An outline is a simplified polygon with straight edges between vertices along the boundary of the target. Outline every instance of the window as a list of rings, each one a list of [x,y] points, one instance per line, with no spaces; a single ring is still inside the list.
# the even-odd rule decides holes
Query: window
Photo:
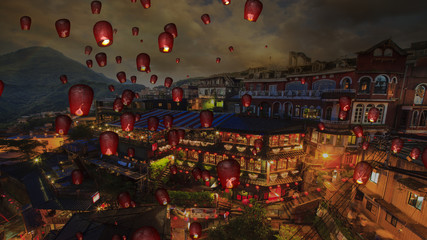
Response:
[[[250,84],[249,87],[249,91],[253,91],[254,89],[254,84]]]
[[[377,211],[377,209],[378,209],[376,205],[374,205],[371,201],[367,200],[366,205],[366,209],[375,215],[376,215]]]
[[[344,80],[343,78],[341,85],[341,89],[350,89],[350,86],[351,82],[349,78],[345,78]]]
[[[330,134],[326,134],[325,139],[325,144],[332,144],[332,136]]]
[[[382,49],[378,48],[376,50],[375,48],[373,55],[376,56],[382,56],[383,54]]]
[[[328,107],[326,110],[326,117],[325,115],[326,120],[331,120],[332,111],[332,107]]]
[[[427,110],[423,110],[420,116],[420,121],[419,126],[426,126]]]
[[[418,209],[419,210],[423,209],[422,208],[422,204],[423,204],[424,197],[419,196],[411,192],[409,194],[408,204]]]
[[[385,48],[384,55],[385,56],[392,56],[393,54],[393,50],[389,48],[387,48],[386,50]]]
[[[365,108],[365,110],[363,122],[364,123],[366,124],[369,123],[368,118],[368,113],[370,109],[374,107],[374,105],[372,104],[368,104]]]
[[[355,109],[355,111],[353,119],[353,123],[361,123],[362,119],[362,114],[364,107],[362,104],[358,104]]]
[[[300,109],[298,104],[295,109],[295,117],[300,117]]]
[[[418,116],[418,111],[414,111],[412,115],[411,126],[417,126]]]
[[[388,213],[386,214],[386,218],[385,218],[387,222],[388,222],[395,227],[396,227],[397,223],[397,218],[392,215]]]
[[[378,181],[380,173],[375,170],[373,170],[370,177],[370,181],[376,184],[378,183]]]
[[[314,82],[312,85],[312,90],[317,90],[321,91],[329,89],[335,89],[336,85],[336,82],[332,80],[322,79],[324,80],[319,80]]]
[[[374,91],[375,94],[386,94],[387,90],[388,79],[387,77],[383,75],[378,75],[375,80]]]
[[[354,135],[352,135],[348,137],[348,145],[355,145],[357,140],[356,136]]]
[[[256,86],[256,91],[261,91],[262,87],[262,84],[258,83]]]
[[[385,106],[382,104],[378,105],[376,107],[379,111],[379,115],[378,119],[376,123],[381,124],[383,123],[384,114]]]
[[[425,94],[426,89],[425,86],[421,85],[418,85],[415,89],[415,91],[414,104],[419,105],[423,104],[423,101]]]
[[[370,89],[371,79],[367,77],[365,77],[360,80],[359,89],[359,93],[362,94],[368,94],[370,93]]]
[[[337,135],[336,138],[336,142],[335,146],[343,146],[343,135]]]

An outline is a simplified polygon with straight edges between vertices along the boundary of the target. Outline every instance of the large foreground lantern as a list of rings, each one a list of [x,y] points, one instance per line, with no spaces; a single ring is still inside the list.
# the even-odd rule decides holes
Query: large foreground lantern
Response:
[[[403,146],[403,140],[397,137],[393,139],[391,145],[391,151],[394,153],[398,153],[402,150]]]
[[[83,181],[84,175],[83,177],[83,172],[81,170],[77,169],[76,169],[72,171],[71,176],[72,176],[72,180],[73,184],[78,185],[80,185]]]
[[[60,81],[64,84],[66,84],[68,81],[68,79],[66,75],[61,75],[60,77]]]
[[[164,31],[169,33],[174,37],[172,38],[176,38],[178,36],[177,29],[176,25],[173,23],[169,23],[164,26]]]
[[[247,0],[245,4],[244,15],[244,19],[245,19],[252,22],[256,22],[263,8],[263,4],[258,0]]]
[[[131,104],[135,96],[133,91],[128,89],[126,89],[122,92],[122,96],[121,98],[123,105],[125,105],[126,106]]]
[[[153,74],[150,78],[150,83],[155,84],[156,83],[158,78],[157,75]]]
[[[121,122],[121,127],[123,131],[127,131],[128,132],[133,131],[134,127],[135,119],[135,117],[133,113],[127,112],[128,113],[123,113],[120,118]]]
[[[166,77],[164,83],[164,85],[166,88],[170,88],[173,82],[173,79],[170,77]]]
[[[172,115],[168,114],[164,116],[163,119],[163,123],[165,127],[166,128],[168,129],[172,127],[174,118],[173,117]]]
[[[170,171],[173,175],[177,174],[178,170],[177,166],[175,165],[171,165],[170,167]]]
[[[373,107],[369,110],[368,114],[368,118],[369,122],[374,123],[378,120],[380,112],[378,108],[374,107]]]
[[[339,116],[338,116],[340,120],[345,120],[347,117],[348,111],[346,111],[340,110],[339,112]]]
[[[130,78],[132,83],[136,83],[137,77],[135,76],[131,76]]]
[[[82,84],[79,84],[75,85],[70,88],[68,93],[69,99],[70,113],[79,116],[85,116],[89,114],[90,109],[93,99],[94,93],[91,87],[87,85]]]
[[[422,161],[426,169],[427,167],[427,148],[426,146],[423,150],[422,155]]]
[[[21,29],[24,30],[30,30],[31,24],[31,18],[28,16],[22,16],[20,19]]]
[[[226,188],[228,189],[235,188],[239,184],[240,170],[240,165],[236,160],[232,159],[228,159],[222,161],[217,164],[217,169],[218,177],[219,177],[222,188]]]
[[[159,123],[159,119],[155,116],[152,116],[148,118],[147,121],[148,126],[148,130],[152,131],[156,131],[158,127]]]
[[[168,53],[172,51],[174,42],[174,38],[172,34],[168,32],[162,32],[158,37],[158,44],[160,52],[164,53]]]
[[[93,61],[92,60],[88,60],[87,59],[86,64],[88,68],[92,68],[93,64]]]
[[[102,5],[103,4],[99,1],[92,1],[91,4],[91,8],[92,14],[100,14],[101,9]]]
[[[203,179],[205,182],[209,182],[210,180],[210,172],[206,170],[203,170],[201,174]]]
[[[156,200],[157,200],[160,205],[166,205],[170,202],[170,198],[166,189],[162,188],[158,188],[155,193]]]
[[[67,19],[60,19],[55,22],[55,24],[56,30],[60,38],[65,38],[69,36],[70,34],[70,21]]]
[[[143,8],[148,9],[146,8],[150,8],[151,4],[151,0],[141,0],[141,5],[142,3]]]
[[[365,161],[360,161],[356,166],[354,170],[353,180],[357,183],[360,184],[366,184],[370,177],[373,169],[372,170],[372,166],[369,163]]]
[[[183,95],[183,89],[180,87],[176,87],[172,89],[172,98],[174,102],[178,102],[182,101]]]
[[[194,169],[193,167],[192,174],[193,176],[196,181],[200,180],[202,177],[202,172],[200,168],[196,167]]]
[[[103,67],[107,65],[107,56],[104,52],[100,52],[95,55],[95,58],[99,66],[99,67]]]
[[[213,112],[209,110],[204,110],[200,112],[200,118],[201,126],[205,128],[208,128],[212,126],[213,118]]]
[[[133,36],[137,36],[139,33],[139,28],[137,27],[133,27],[132,30],[132,34]]]
[[[122,57],[120,56],[116,56],[115,59],[116,59],[116,63],[119,64],[122,62]]]
[[[133,158],[135,155],[135,149],[133,147],[129,147],[128,150],[128,157]]]
[[[357,138],[358,137],[363,137],[363,128],[359,125],[357,125],[353,127],[353,131]]]
[[[117,199],[118,203],[119,203],[120,207],[125,208],[129,208],[131,205],[131,200],[132,202],[130,194],[127,192],[122,192],[118,195]]]
[[[183,129],[178,129],[177,132],[179,140],[180,141],[184,139],[185,135],[185,130]]]
[[[115,154],[117,151],[117,149],[119,141],[119,137],[117,133],[110,131],[106,131],[102,133],[101,133],[99,137],[100,145],[101,150],[102,154],[109,156]]]
[[[65,115],[58,115],[55,120],[55,127],[56,133],[57,133],[61,135],[67,135],[71,125],[72,121],[72,120],[69,116]]]
[[[178,135],[177,130],[170,130],[168,133],[168,144],[172,146],[174,146],[178,145],[179,141],[179,139]]]
[[[411,159],[416,160],[419,156],[421,152],[421,150],[419,148],[415,147],[411,150],[410,155]]]
[[[351,106],[351,98],[347,96],[341,96],[339,100],[340,109],[343,111],[349,111]]]
[[[1,79],[0,81],[0,97],[2,95],[4,88],[4,83]]]
[[[135,231],[132,235],[131,240],[161,240],[160,236],[158,232],[154,227],[148,226],[143,226]]]
[[[110,23],[106,21],[99,21],[94,25],[93,30],[94,36],[97,43],[99,47],[105,47],[110,46],[113,42],[113,29]]]
[[[114,102],[113,103],[113,110],[116,112],[121,112],[123,110],[124,106],[122,102],[121,98],[116,98]]]
[[[200,223],[198,222],[194,222],[190,224],[189,231],[190,238],[195,239],[197,239],[201,237],[202,231],[202,227]]]
[[[92,47],[90,46],[86,46],[85,49],[85,53],[86,55],[90,55],[92,51]]]
[[[249,107],[251,105],[252,97],[252,96],[248,94],[244,94],[241,99],[242,103],[243,106],[245,107]]]
[[[141,72],[147,72],[150,66],[150,56],[148,54],[144,53],[139,53],[136,59],[137,70]]]
[[[123,71],[121,71],[117,73],[116,76],[119,82],[121,83],[125,83],[126,81],[126,73]]]
[[[231,2],[231,0],[222,0],[223,4],[225,5],[229,5]]]
[[[211,22],[210,17],[208,14],[203,14],[201,17],[202,22],[206,25],[210,23]]]
[[[263,141],[260,139],[256,139],[254,142],[254,146],[255,148],[258,152],[262,149],[263,145]]]
[[[323,131],[325,128],[325,126],[323,122],[320,122],[318,125],[318,130]]]

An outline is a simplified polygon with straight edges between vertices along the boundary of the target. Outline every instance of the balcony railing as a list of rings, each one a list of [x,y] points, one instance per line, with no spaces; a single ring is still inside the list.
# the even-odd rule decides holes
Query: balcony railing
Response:
[[[315,90],[285,90],[283,91],[240,91],[239,93],[240,97],[247,93],[248,94],[249,94],[254,98],[280,98],[287,99],[291,98],[300,99],[305,98],[320,99],[321,93],[321,91]]]

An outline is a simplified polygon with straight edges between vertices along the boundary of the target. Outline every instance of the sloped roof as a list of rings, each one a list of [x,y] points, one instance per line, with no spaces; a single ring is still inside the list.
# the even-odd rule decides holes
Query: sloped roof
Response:
[[[401,55],[407,55],[406,51],[399,47],[395,42],[390,39],[386,39],[376,44],[370,48],[364,51],[358,52],[358,54],[368,54],[372,52],[377,48],[385,47],[389,47],[393,49]]]

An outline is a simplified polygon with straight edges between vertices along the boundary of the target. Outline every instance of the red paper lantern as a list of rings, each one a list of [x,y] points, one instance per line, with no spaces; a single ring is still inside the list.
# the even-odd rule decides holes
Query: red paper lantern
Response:
[[[1,79],[0,81],[0,97],[2,95],[4,88],[4,83]]]
[[[120,83],[125,83],[126,81],[126,73],[123,71],[121,71],[117,73],[116,76]]]
[[[69,36],[70,34],[70,21],[67,19],[60,19],[55,22],[55,24],[56,30],[60,38],[65,38]]]
[[[213,112],[209,110],[204,110],[200,112],[200,118],[201,126],[207,128],[211,127],[212,126],[213,118]]]
[[[120,118],[121,122],[121,127],[123,131],[127,131],[128,132],[133,131],[134,127],[135,119],[135,117],[133,113],[127,112],[128,113],[123,113]]]
[[[20,19],[20,23],[22,31],[23,30],[30,30],[31,24],[31,17],[27,16],[22,16]]]
[[[77,240],[83,240],[83,233],[81,232],[77,232],[76,235]]]
[[[99,1],[92,1],[91,4],[91,8],[92,14],[100,14],[101,9],[102,5],[103,4]]]
[[[181,129],[178,129],[177,132],[179,141],[182,141],[180,140],[184,139],[185,135],[185,130]]]
[[[243,106],[245,107],[249,107],[251,105],[252,97],[252,96],[248,94],[244,94],[241,99],[242,103]]]
[[[65,84],[69,81],[68,80],[66,75],[61,75],[60,77],[60,81],[64,84]]]
[[[132,34],[133,36],[137,36],[139,33],[139,28],[137,27],[133,27],[132,30]]]
[[[416,160],[419,156],[421,152],[421,150],[419,148],[415,147],[411,150],[410,155],[411,159]]]
[[[122,192],[118,195],[117,199],[120,206],[120,207],[125,208],[129,208],[131,205],[131,200],[132,202],[130,194],[127,192]]]
[[[148,126],[148,130],[152,131],[156,131],[158,127],[159,123],[159,119],[157,118],[158,117],[152,116],[148,118],[147,121]]]
[[[356,166],[354,170],[353,180],[357,183],[360,184],[366,184],[370,177],[373,169],[372,170],[372,166],[369,163],[365,161],[360,161]]]
[[[177,175],[178,169],[176,165],[171,165],[170,168],[170,172],[175,175],[176,173]]]
[[[132,83],[134,83],[135,85],[137,78],[136,76],[131,76],[130,78]]]
[[[362,137],[363,135],[363,128],[359,125],[353,127],[353,131],[357,138],[358,137]]]
[[[88,60],[87,59],[86,64],[88,67],[88,68],[92,68],[93,64],[93,61],[92,60]]]
[[[347,117],[348,112],[346,111],[340,110],[339,113],[339,119],[341,120],[345,120]]]
[[[301,78],[301,84],[305,84],[306,82],[305,78]]]
[[[67,135],[71,125],[72,121],[72,120],[69,116],[65,115],[58,115],[55,120],[55,125],[56,133],[60,134],[61,135]]]
[[[316,188],[316,191],[321,192],[321,188]]]
[[[158,188],[155,193],[156,200],[157,200],[160,205],[166,205],[170,202],[170,198],[166,189],[162,188]]]
[[[155,84],[156,83],[158,78],[157,75],[152,75],[150,78],[150,83]]]
[[[85,53],[86,55],[90,55],[90,54],[92,51],[92,47],[90,46],[86,46],[85,49]]]
[[[391,149],[393,153],[398,153],[402,150],[403,146],[403,140],[397,137],[392,140]]]
[[[132,90],[126,89],[125,89],[122,94],[121,100],[122,100],[123,105],[125,105],[126,106],[131,104],[134,98],[134,92]]]
[[[110,23],[106,21],[99,21],[94,25],[93,30],[94,36],[97,43],[99,47],[105,47],[110,46],[113,42],[113,29]]]
[[[250,202],[250,200],[246,198],[247,199],[243,199],[242,202],[243,205],[248,205]]]
[[[99,52],[101,53],[97,53],[95,56],[95,58],[99,66],[99,67],[103,67],[106,66],[107,62],[107,55],[103,52]]]
[[[325,126],[323,122],[320,122],[318,125],[318,130],[323,131],[325,128]]]
[[[143,8],[147,9],[150,8],[151,4],[151,0],[141,0],[141,5],[142,3]]]
[[[257,139],[254,141],[254,145],[255,149],[259,152],[263,146],[263,141],[261,139]]]
[[[161,240],[160,236],[157,230],[154,228],[150,226],[145,226],[136,230],[133,234],[131,240]]]
[[[135,155],[135,149],[133,147],[129,147],[128,150],[128,157],[133,158]]]
[[[180,58],[176,58],[176,63],[179,63],[180,62]]]
[[[202,231],[202,227],[200,223],[198,222],[194,222],[190,224],[189,231],[190,238],[195,239],[197,239],[201,237]]]
[[[263,8],[263,4],[258,0],[247,0],[245,4],[244,15],[244,19],[245,19],[252,22],[256,22]]]
[[[203,14],[201,17],[202,22],[206,25],[210,23],[211,22],[210,17],[208,14]]]
[[[166,128],[168,129],[172,127],[173,123],[173,119],[174,119],[172,115],[168,114],[164,116],[163,119],[163,123],[165,127]]]
[[[362,143],[362,148],[363,150],[367,150],[369,147],[369,143],[370,142],[366,141]]]
[[[140,117],[141,118],[139,114],[135,114],[135,122],[136,122],[140,121]]]
[[[115,59],[116,59],[116,63],[119,64],[122,62],[122,57],[120,56],[116,56]]]
[[[231,0],[222,0],[223,4],[225,5],[229,5],[231,2]]]
[[[92,104],[94,93],[92,89],[92,88],[87,85],[82,84],[78,84],[71,87],[68,93],[69,97],[70,113],[79,116],[85,116],[89,114],[90,108]]]
[[[148,54],[144,53],[140,53],[137,57],[136,60],[137,70],[141,72],[147,72],[150,66],[150,56]]]
[[[374,107],[373,107],[369,110],[368,114],[368,118],[369,122],[374,123],[378,120],[380,112],[378,108]]]
[[[102,153],[103,154],[108,156],[116,154],[119,141],[119,137],[117,133],[111,131],[108,131],[101,133],[99,137],[101,151]]]
[[[234,50],[233,46],[229,46],[229,48],[228,48],[230,52],[234,52]]]
[[[351,99],[347,96],[341,96],[339,100],[340,108],[343,111],[349,111],[351,106]]]
[[[202,171],[197,167],[195,167],[194,169],[193,167],[192,174],[196,181],[200,180],[202,177]]]
[[[175,146],[179,143],[179,139],[178,134],[176,130],[170,130],[168,133],[168,141],[169,145]]]
[[[164,86],[167,88],[171,87],[172,83],[173,83],[173,79],[170,77],[166,77],[164,82]]]
[[[210,181],[210,175],[209,171],[205,170],[204,169],[201,173],[201,175],[204,181],[206,182]]]
[[[426,146],[423,150],[422,155],[422,161],[426,169],[427,167],[427,148]]]
[[[158,37],[158,44],[160,52],[164,53],[168,53],[172,51],[173,48],[174,38],[172,34],[168,32],[162,32]]]
[[[220,63],[221,59],[222,58],[217,57],[216,59],[216,63]]]
[[[169,33],[174,37],[172,38],[176,38],[178,36],[177,29],[176,25],[173,23],[169,23],[164,26],[164,31]]]
[[[172,94],[172,98],[174,102],[178,102],[182,101],[183,95],[183,89],[180,87],[175,87],[174,89],[173,87]]]
[[[78,185],[80,185],[83,181],[84,175],[83,177],[83,172],[81,170],[77,169],[76,169],[72,171],[71,176],[72,176],[72,180],[73,184]]]
[[[116,98],[113,104],[113,110],[116,112],[121,112],[123,110],[124,106],[122,102],[121,98]]]
[[[139,99],[140,97],[139,93],[134,93],[136,99]]]
[[[239,182],[240,172],[240,165],[236,160],[232,159],[228,159],[222,161],[217,164],[217,170],[218,176],[220,179],[220,181],[222,188],[226,188],[228,188],[226,189],[238,187],[237,186]]]

